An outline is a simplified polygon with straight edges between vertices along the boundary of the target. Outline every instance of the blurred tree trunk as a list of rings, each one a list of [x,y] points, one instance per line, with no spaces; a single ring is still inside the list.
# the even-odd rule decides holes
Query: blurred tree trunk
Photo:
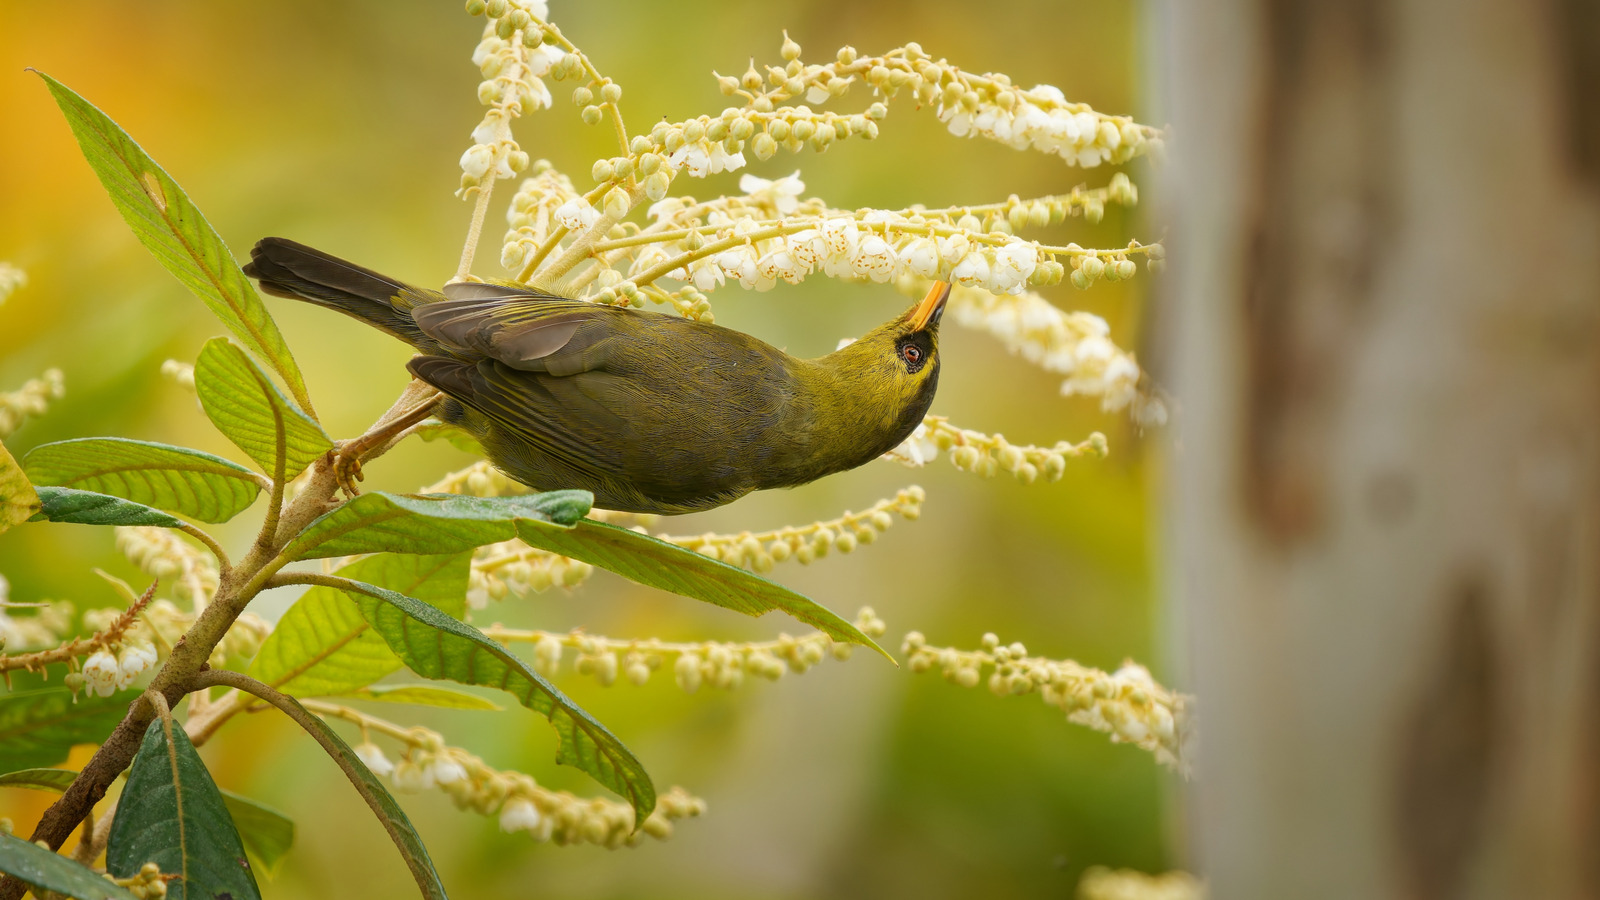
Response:
[[[1218,898],[1571,898],[1600,896],[1600,208],[1600,13],[1586,0],[1338,0],[1176,0],[1168,6],[1162,60],[1172,95],[1174,211],[1166,380],[1181,402],[1170,503],[1171,571],[1191,688],[1199,697],[1200,765],[1185,802],[1194,861]]]

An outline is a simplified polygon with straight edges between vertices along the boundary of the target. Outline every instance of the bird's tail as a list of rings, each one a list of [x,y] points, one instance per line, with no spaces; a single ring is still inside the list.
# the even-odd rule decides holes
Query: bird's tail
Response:
[[[444,296],[416,288],[296,242],[269,236],[259,241],[251,251],[251,260],[243,269],[246,275],[258,280],[261,290],[273,295],[304,300],[357,318],[419,349],[430,350],[438,346],[415,323],[409,311],[414,307]]]

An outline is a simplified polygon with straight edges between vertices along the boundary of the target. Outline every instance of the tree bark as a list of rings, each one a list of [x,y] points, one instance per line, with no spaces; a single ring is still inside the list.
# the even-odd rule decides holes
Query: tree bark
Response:
[[[1600,14],[1585,0],[1340,0],[1219,0],[1169,4],[1162,53],[1171,93],[1174,216],[1164,378],[1180,400],[1167,521],[1179,647],[1198,698],[1200,764],[1184,803],[1195,865],[1222,898],[1570,898],[1600,896],[1600,480],[1600,101]]]

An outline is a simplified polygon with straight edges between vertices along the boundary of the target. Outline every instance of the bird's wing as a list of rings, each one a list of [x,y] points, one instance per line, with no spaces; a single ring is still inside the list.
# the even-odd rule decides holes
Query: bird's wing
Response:
[[[542,378],[508,370],[490,359],[475,364],[441,357],[422,356],[413,359],[409,365],[414,374],[496,422],[543,453],[560,460],[563,464],[599,475],[616,470],[618,463],[615,442],[606,439],[618,429],[617,414],[605,405],[588,401],[570,380]]]
[[[608,356],[608,342],[638,314],[611,307],[560,298],[508,286],[472,283],[447,286],[447,299],[422,306],[412,313],[422,331],[449,348],[494,359],[514,369],[565,376],[602,367]]]

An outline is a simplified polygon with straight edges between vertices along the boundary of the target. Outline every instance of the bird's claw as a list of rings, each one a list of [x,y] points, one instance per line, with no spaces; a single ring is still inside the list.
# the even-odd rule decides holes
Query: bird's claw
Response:
[[[341,454],[336,457],[334,463],[334,473],[337,485],[352,499],[360,493],[355,483],[365,480],[361,462],[358,456]]]

